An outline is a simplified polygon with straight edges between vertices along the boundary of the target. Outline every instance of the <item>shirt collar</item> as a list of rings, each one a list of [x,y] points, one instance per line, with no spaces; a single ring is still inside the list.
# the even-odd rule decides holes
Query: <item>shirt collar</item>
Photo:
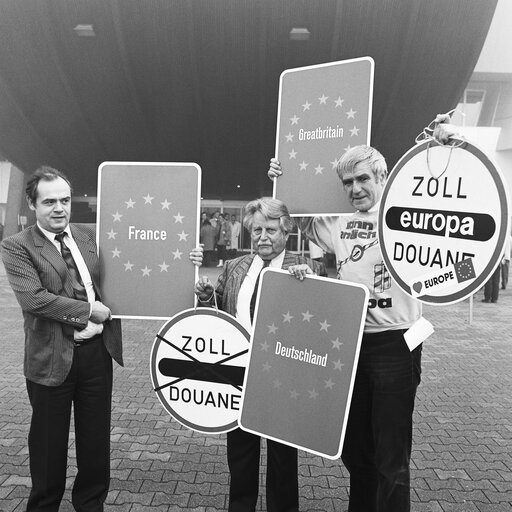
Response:
[[[285,251],[284,249],[282,252],[271,260],[269,266],[275,268],[282,268],[282,265],[284,261]],[[263,260],[259,255],[255,255],[255,259],[262,268],[264,264]]]
[[[51,241],[55,241],[55,237],[58,233],[51,232],[45,229],[41,226],[39,222],[36,223],[38,227],[44,235],[45,237]],[[73,238],[71,232],[70,228],[68,224],[64,230],[70,238]]]

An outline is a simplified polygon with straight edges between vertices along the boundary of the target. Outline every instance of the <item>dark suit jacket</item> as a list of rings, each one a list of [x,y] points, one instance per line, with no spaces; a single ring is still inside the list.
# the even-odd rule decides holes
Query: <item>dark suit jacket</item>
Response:
[[[90,308],[89,303],[74,299],[73,291],[68,278],[68,269],[57,248],[43,234],[38,227],[34,225],[2,241],[2,257],[10,284],[22,309],[24,318],[25,343],[24,372],[27,379],[37,383],[49,386],[56,386],[61,384],[69,373],[73,356],[73,338],[74,328],[82,328],[87,325]],[[101,300],[99,289],[99,261],[97,255],[94,228],[87,225],[70,224],[70,229],[88,268],[95,288],[97,300]],[[122,342],[121,325],[119,320],[104,322],[103,339],[106,347],[113,359],[122,365]]]
[[[236,307],[238,295],[240,288],[245,277],[255,256],[253,253],[252,255],[245,255],[235,259],[226,261],[222,272],[215,286],[219,308],[228,313],[234,316],[236,315]],[[300,255],[286,251],[283,262],[282,269],[286,269],[293,265],[307,263],[313,268],[310,260]]]

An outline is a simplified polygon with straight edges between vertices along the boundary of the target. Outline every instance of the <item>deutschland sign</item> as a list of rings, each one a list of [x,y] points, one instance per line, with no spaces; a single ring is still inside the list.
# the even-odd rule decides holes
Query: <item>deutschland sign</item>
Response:
[[[448,304],[463,300],[481,287],[500,263],[505,242],[509,232],[508,221],[510,215],[505,183],[499,170],[481,150],[468,141],[454,141],[452,145],[444,146],[425,141],[407,152],[391,172],[382,197],[379,214],[379,235],[383,259],[395,282],[407,293],[425,303]]]
[[[188,428],[204,433],[213,434],[227,432],[237,427],[241,401],[243,380],[248,357],[249,341],[249,334],[233,317],[221,311],[208,308],[198,308],[184,311],[171,318],[155,337],[150,360],[152,383],[159,400],[172,417]]]

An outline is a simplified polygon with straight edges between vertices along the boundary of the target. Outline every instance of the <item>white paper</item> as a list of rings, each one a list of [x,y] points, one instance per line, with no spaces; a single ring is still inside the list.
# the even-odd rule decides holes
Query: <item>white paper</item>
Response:
[[[414,350],[417,346],[428,338],[434,332],[434,328],[432,324],[427,320],[423,317],[421,317],[404,333],[404,337],[408,346],[410,351]]]

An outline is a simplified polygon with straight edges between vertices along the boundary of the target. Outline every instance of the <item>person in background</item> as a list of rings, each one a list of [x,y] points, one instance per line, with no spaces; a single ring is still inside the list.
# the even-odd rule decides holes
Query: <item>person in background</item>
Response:
[[[200,242],[203,246],[204,256],[204,266],[208,267],[212,264],[214,260],[215,248],[217,233],[216,229],[212,226],[205,213],[203,218],[202,215],[202,220],[200,228]]]
[[[220,211],[216,211],[211,215],[210,219],[210,222],[213,227],[217,229],[218,221],[220,215]]]
[[[306,273],[311,273],[309,267],[312,263],[300,255],[291,253],[285,250],[287,240],[293,227],[293,222],[284,203],[275,199],[263,198],[249,202],[245,208],[244,226],[250,233],[254,254],[248,254],[226,262],[215,286],[210,281],[207,277],[203,277],[196,283],[195,292],[201,306],[211,306],[215,303],[214,293],[217,297],[216,302],[222,310],[232,315],[250,332],[252,324],[259,276],[262,269],[266,267],[287,269],[301,280]],[[254,512],[258,497],[260,453],[260,437],[239,429],[227,433],[227,455],[230,474],[229,503],[229,512]],[[298,512],[298,458],[296,449],[271,440],[267,441],[266,511],[271,512]]]
[[[230,224],[231,240],[230,247],[228,252],[231,259],[236,257],[237,252],[240,247],[239,244],[239,239],[241,231],[241,223],[237,220],[236,215],[232,214]]]
[[[504,290],[506,289],[508,283],[509,271],[509,267],[512,245],[512,236],[509,235],[506,241],[504,250],[504,254],[501,265],[501,289]]]
[[[227,247],[229,247],[231,240],[230,228],[229,223],[221,213],[218,218],[217,231],[217,249],[218,257],[219,261],[217,267],[221,267],[224,265],[224,261],[227,260]]]

